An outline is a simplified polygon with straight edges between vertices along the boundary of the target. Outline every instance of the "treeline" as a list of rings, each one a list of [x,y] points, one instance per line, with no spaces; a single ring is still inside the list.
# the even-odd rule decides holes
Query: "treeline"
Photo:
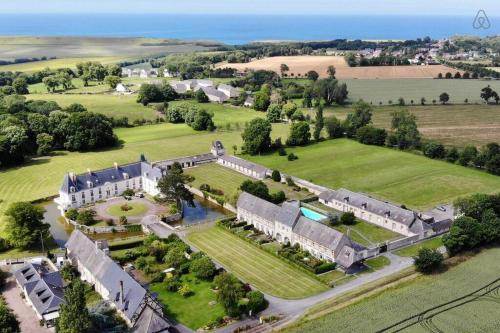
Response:
[[[453,68],[460,69],[472,73],[472,78],[479,78],[477,77],[483,78],[487,77],[496,78],[500,78],[500,72],[493,70],[488,68],[488,65],[475,63],[455,62],[448,61],[444,61],[443,64]]]
[[[354,53],[349,53],[344,57],[347,63],[350,67],[365,66],[390,66],[411,65],[407,57],[395,56],[388,54],[384,53],[377,57],[373,57],[369,58],[362,56],[358,58]]]
[[[42,56],[44,57],[36,58],[38,57],[26,58],[17,58],[11,61],[7,60],[0,60],[0,65],[8,65],[26,63],[39,61],[52,60],[57,58],[55,57],[48,57]]]
[[[118,141],[113,132],[111,121],[103,115],[89,112],[81,104],[73,104],[63,109],[56,103],[52,101],[38,101],[26,100],[26,97],[18,95],[0,97],[0,166],[10,166],[22,163],[29,157],[35,155],[46,155],[57,148],[72,151],[87,151],[116,145]]]
[[[460,216],[453,223],[448,234],[443,236],[443,243],[450,255],[455,255],[461,252],[473,249],[477,247],[486,245],[500,241],[500,194],[486,195],[488,194],[476,194],[470,197],[457,200],[454,204],[455,208]]]

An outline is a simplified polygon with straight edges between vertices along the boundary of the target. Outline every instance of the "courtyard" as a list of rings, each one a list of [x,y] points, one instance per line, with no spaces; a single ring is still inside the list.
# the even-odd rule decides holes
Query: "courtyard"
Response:
[[[168,212],[168,208],[162,205],[156,203],[146,198],[140,198],[134,197],[129,200],[122,197],[116,197],[101,203],[96,203],[94,207],[93,207],[96,213],[96,219],[104,221],[111,220],[116,221],[122,216],[126,217],[128,223],[140,223],[142,219],[146,216],[154,215],[158,216]]]

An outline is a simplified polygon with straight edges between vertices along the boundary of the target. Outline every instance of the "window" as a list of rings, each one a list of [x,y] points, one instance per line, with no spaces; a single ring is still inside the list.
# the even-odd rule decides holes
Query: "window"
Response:
[[[73,203],[76,202],[76,198],[75,195],[72,195],[72,201]]]

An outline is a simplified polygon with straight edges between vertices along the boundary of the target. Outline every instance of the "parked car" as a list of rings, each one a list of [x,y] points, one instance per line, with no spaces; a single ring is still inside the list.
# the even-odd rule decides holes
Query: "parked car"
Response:
[[[145,195],[141,192],[137,192],[136,194],[135,192],[135,196],[138,198],[143,198],[144,196]]]

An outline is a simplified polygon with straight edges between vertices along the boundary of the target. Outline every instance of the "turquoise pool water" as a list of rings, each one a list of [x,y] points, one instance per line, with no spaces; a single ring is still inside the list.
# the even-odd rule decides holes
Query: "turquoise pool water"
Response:
[[[301,211],[304,216],[315,221],[319,221],[324,219],[327,218],[326,216],[309,209],[304,207],[300,207]]]

